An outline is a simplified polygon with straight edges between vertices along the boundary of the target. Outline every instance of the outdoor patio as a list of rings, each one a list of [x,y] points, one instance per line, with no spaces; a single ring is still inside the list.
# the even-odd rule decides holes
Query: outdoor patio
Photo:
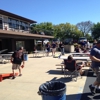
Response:
[[[61,81],[65,83],[66,85],[66,94],[67,100],[81,100],[81,95],[83,92],[87,77],[88,76],[83,76],[82,79],[80,78],[77,79],[77,82],[73,81],[69,78],[64,78],[64,76],[61,70],[61,68],[60,66],[56,66],[56,64],[58,64],[62,62],[62,60],[57,58],[53,58],[52,56],[46,57],[44,57],[43,58],[42,53],[40,57],[33,57],[33,54],[29,54],[28,57],[28,61],[25,62],[25,66],[22,70],[22,74],[23,74],[20,78],[19,76],[17,77],[13,80],[10,78],[9,79],[7,78],[0,82],[0,100],[14,100],[12,99],[19,100],[42,100],[41,96],[37,94],[38,90],[39,90],[39,86],[43,83],[44,83],[48,81]],[[10,63],[6,63],[8,64],[0,64],[0,73],[7,73],[12,72],[11,68],[12,64]],[[89,67],[84,67],[84,70],[87,70],[88,68]],[[89,90],[88,88],[88,92],[90,92]],[[15,71],[18,72],[18,71],[19,70]],[[68,55],[67,53],[66,56]]]

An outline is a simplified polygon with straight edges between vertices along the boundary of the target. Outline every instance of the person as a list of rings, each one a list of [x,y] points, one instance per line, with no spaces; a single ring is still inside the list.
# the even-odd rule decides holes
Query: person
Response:
[[[23,47],[20,47],[19,50],[14,52],[11,57],[12,67],[13,76],[12,79],[13,79],[17,78],[15,76],[15,70],[18,69],[19,69],[19,76],[22,76],[21,69],[21,64],[23,61],[23,65],[22,65],[23,67],[25,63],[24,62],[24,56],[23,51]]]
[[[53,41],[51,46],[52,48],[52,56],[55,56],[56,48],[56,43],[54,42]]]
[[[34,46],[33,51],[34,54],[32,55],[36,57],[38,54],[38,52],[36,46]]]
[[[82,51],[80,49],[78,44],[77,46],[76,44],[75,49],[74,51],[78,53]]]
[[[96,38],[95,40],[94,38],[93,46],[95,46],[97,42]]]
[[[92,69],[96,75],[97,76],[95,82],[93,84],[89,85],[90,90],[92,94],[95,94],[96,92],[100,92],[100,68],[99,70],[100,64],[100,40],[98,40],[96,44],[95,43],[95,47],[94,45],[92,49],[91,48],[90,56],[91,62],[92,60],[91,67]]]
[[[79,72],[81,76],[82,75],[84,74],[84,71],[82,71],[83,66],[84,68],[84,63],[82,62],[76,62],[76,68]],[[72,55],[69,55],[67,59],[68,61],[72,61],[73,59]]]
[[[50,48],[51,47],[50,42],[46,42],[48,43],[44,46],[46,46],[46,50],[47,56],[49,56]]]
[[[64,55],[64,46],[63,42],[60,42],[59,46],[61,53],[61,55]]]
[[[90,43],[88,39],[86,45],[87,49],[90,49]]]
[[[85,47],[85,41],[82,41],[80,45],[81,45],[82,51]]]

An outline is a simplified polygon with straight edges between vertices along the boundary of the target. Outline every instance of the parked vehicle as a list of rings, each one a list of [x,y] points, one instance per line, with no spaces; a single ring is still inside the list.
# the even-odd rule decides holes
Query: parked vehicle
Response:
[[[64,40],[64,44],[66,45],[69,44],[73,44],[73,38],[68,38]]]
[[[80,37],[78,42],[81,43],[83,41],[87,42],[87,38],[85,37]]]

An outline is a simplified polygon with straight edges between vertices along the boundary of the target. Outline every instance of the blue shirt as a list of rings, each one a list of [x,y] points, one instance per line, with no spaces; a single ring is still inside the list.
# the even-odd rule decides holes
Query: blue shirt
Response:
[[[52,45],[52,48],[56,48],[56,44],[54,42]]]
[[[94,46],[91,50],[90,54],[91,56],[95,56],[96,58],[100,59],[100,48],[99,48],[96,46]],[[100,67],[100,62],[92,61],[92,66],[90,67]]]

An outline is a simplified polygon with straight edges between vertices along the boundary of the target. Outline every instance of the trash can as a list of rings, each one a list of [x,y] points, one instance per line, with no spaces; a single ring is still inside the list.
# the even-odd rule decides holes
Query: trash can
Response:
[[[51,82],[44,83],[41,85],[40,85],[38,94],[42,96],[42,100],[66,100],[66,86],[63,82],[59,81],[49,81]]]
[[[27,61],[28,60],[28,56],[27,53],[24,53],[24,61]]]

